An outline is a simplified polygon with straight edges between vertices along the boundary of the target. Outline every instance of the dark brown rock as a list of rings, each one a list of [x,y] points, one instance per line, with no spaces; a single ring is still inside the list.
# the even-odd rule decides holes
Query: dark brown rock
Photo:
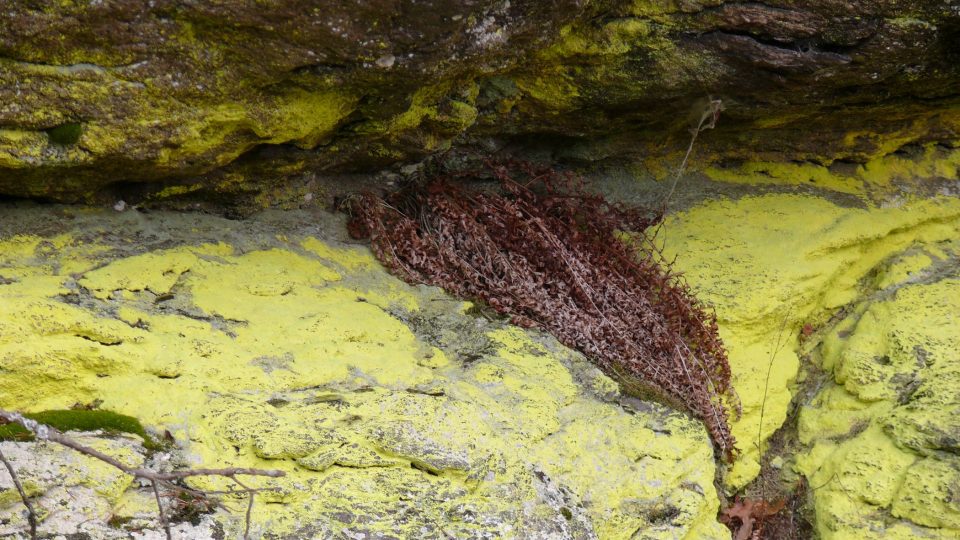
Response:
[[[702,141],[702,155],[714,160],[863,160],[891,150],[891,144],[960,141],[960,5],[954,1],[790,0],[759,3],[686,0],[674,3],[653,0],[588,2],[573,0],[326,1],[278,0],[268,5],[240,1],[106,0],[94,3],[12,0],[0,14],[0,194],[64,200],[88,200],[101,194],[164,198],[203,190],[214,197],[262,191],[313,174],[372,170],[415,161],[452,145],[482,144],[484,148],[539,146],[569,159],[649,159],[685,145],[690,108],[708,95],[723,100],[726,109],[717,129]],[[78,137],[51,136],[64,126],[79,126]]]

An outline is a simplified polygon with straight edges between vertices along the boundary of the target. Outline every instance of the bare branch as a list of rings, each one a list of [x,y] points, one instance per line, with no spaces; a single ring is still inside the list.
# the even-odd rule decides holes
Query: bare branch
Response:
[[[18,477],[10,462],[6,458],[2,451],[0,451],[0,458],[7,470],[20,496],[22,501],[26,508],[28,513],[28,519],[30,527],[30,536],[31,540],[37,540],[37,516],[35,510]]]
[[[56,443],[108,464],[117,469],[136,478],[147,480],[151,485],[157,504],[160,521],[168,540],[172,540],[172,533],[160,495],[158,484],[166,486],[178,492],[184,492],[205,497],[216,492],[209,493],[176,485],[173,481],[200,476],[221,476],[229,479],[242,487],[242,491],[226,491],[222,493],[244,493],[250,496],[246,513],[246,526],[244,538],[248,538],[255,492],[275,489],[277,488],[250,488],[238,480],[236,476],[262,476],[276,478],[286,475],[284,471],[247,468],[195,469],[166,472],[160,472],[145,468],[128,466],[117,459],[93,448],[82,444],[51,427],[25,417],[23,414],[0,409],[0,418],[7,423],[17,423],[32,433],[36,439]],[[11,465],[0,452],[0,458],[4,463],[14,482],[27,509],[31,527],[31,539],[36,539],[36,514]]]
[[[232,480],[248,492],[249,499],[245,517],[245,527],[243,539],[245,540],[249,540],[249,534],[251,522],[252,511],[254,503],[255,491],[244,484],[234,477],[231,477]]]
[[[165,532],[167,540],[172,540],[172,535],[169,523],[168,523],[161,499],[159,491],[157,487],[157,481],[151,481],[150,483],[154,494],[158,509],[160,523]]]
[[[682,161],[676,172],[672,185],[662,204],[665,210],[685,169],[697,138],[702,131],[715,128],[716,123],[723,108],[722,100],[710,98],[705,102],[698,102],[697,106],[702,106],[702,110],[699,111],[700,115],[699,120],[695,126],[690,127],[691,139],[688,148]]]
[[[286,475],[283,471],[246,468],[206,469],[191,469],[163,473],[148,469],[131,467],[124,464],[115,458],[97,450],[79,443],[55,429],[25,418],[18,413],[13,413],[0,409],[0,418],[20,424],[33,433],[36,438],[57,443],[104,462],[126,473],[136,477],[154,481],[171,481],[196,476],[218,476],[231,477],[237,475],[264,476],[277,478]]]

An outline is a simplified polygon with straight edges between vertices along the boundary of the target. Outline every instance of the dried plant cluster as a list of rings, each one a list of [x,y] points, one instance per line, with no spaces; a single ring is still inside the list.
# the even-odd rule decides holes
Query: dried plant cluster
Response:
[[[703,420],[720,455],[729,460],[737,450],[728,423],[727,406],[735,403],[726,354],[718,334],[715,317],[698,302],[681,279],[662,260],[646,230],[660,221],[662,215],[609,203],[600,196],[585,193],[578,177],[546,167],[514,161],[494,164],[470,172],[429,174],[384,198],[367,192],[352,206],[351,233],[358,238],[370,238],[374,252],[384,265],[408,282],[436,285],[459,297],[482,301],[523,327],[537,327],[554,334],[562,343],[583,353],[633,394],[661,399]],[[499,190],[474,190],[463,186],[468,180],[491,175],[499,182]],[[622,231],[635,232],[627,239]]]

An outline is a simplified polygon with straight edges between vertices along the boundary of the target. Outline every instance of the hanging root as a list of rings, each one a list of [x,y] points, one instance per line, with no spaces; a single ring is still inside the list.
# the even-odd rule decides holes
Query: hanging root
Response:
[[[453,295],[484,302],[519,326],[543,328],[571,348],[577,349],[620,382],[626,391],[664,400],[703,420],[719,453],[729,461],[736,455],[735,441],[729,429],[727,405],[736,404],[726,353],[718,335],[715,317],[698,302],[684,282],[665,264],[645,231],[661,220],[662,215],[609,203],[599,196],[585,193],[577,176],[514,160],[506,163],[486,163],[483,169],[464,173],[436,173],[383,198],[367,192],[352,206],[351,233],[358,238],[369,238],[376,256],[389,269],[410,283],[424,283],[444,288]],[[464,180],[491,175],[500,183],[498,193],[463,188]],[[623,231],[636,233],[627,239]]]

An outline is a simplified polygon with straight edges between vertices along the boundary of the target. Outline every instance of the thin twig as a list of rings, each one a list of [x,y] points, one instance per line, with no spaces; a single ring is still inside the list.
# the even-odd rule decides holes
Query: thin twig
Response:
[[[691,130],[692,136],[684,157],[676,172],[674,180],[669,191],[664,199],[663,206],[665,209],[673,194],[685,168],[694,146],[694,144],[700,132],[699,125],[698,128]]]
[[[157,505],[160,523],[165,532],[167,540],[172,540],[172,534],[171,529],[166,517],[159,491],[157,487],[157,481],[154,480],[150,482],[155,498]]]
[[[700,133],[708,129],[713,129],[715,126],[723,107],[722,101],[711,97],[702,111],[698,124],[690,129],[691,135],[691,139],[684,157],[675,174],[670,190],[664,198],[661,207],[662,216],[666,215],[667,207],[672,196],[685,169],[697,139]],[[665,220],[661,219],[656,228],[651,236],[651,242],[657,238]]]
[[[209,496],[212,495],[237,495],[253,493],[272,492],[280,491],[281,488],[277,487],[253,488],[238,490],[203,491],[194,490],[177,486],[178,488],[183,490],[188,493],[192,493]]]
[[[685,155],[677,171],[670,190],[664,200],[663,207],[666,208],[666,206],[672,196],[682,174],[685,169],[695,143],[699,134],[703,131],[714,128],[720,112],[723,108],[721,100],[709,98],[708,102],[702,111],[697,126],[690,129],[692,136]]]
[[[244,484],[234,477],[230,477],[231,480],[247,491],[249,498],[245,518],[245,526],[243,538],[245,540],[249,540],[249,533],[251,525],[251,516],[254,503],[255,491]]]
[[[32,433],[37,440],[53,442],[108,464],[131,476],[149,481],[156,499],[161,524],[164,529],[168,540],[172,540],[172,532],[166,516],[158,488],[158,483],[181,492],[196,493],[206,496],[207,493],[175,485],[173,481],[199,476],[219,476],[228,478],[242,486],[250,498],[246,515],[246,528],[245,539],[249,531],[254,494],[262,489],[249,488],[236,479],[238,475],[278,478],[285,475],[284,471],[247,468],[195,469],[167,472],[160,472],[149,469],[128,466],[111,456],[75,441],[58,430],[28,418],[19,413],[0,409],[0,419],[10,423],[17,423]],[[2,460],[10,473],[28,511],[30,517],[32,539],[36,539],[36,515],[9,462],[0,454]]]
[[[267,470],[244,468],[207,469],[191,469],[179,471],[159,472],[149,469],[130,467],[116,459],[95,449],[81,444],[66,436],[54,429],[48,427],[47,437],[37,437],[57,443],[109,464],[130,475],[152,481],[166,482],[198,476],[219,476],[230,477],[236,475],[265,476],[275,478],[284,476],[285,472],[277,470]],[[4,411],[0,411],[0,416],[3,416]]]
[[[0,450],[0,458],[7,470],[20,496],[22,501],[26,508],[28,513],[28,520],[30,527],[30,536],[31,540],[37,540],[37,515],[34,508],[19,479],[14,469],[11,464]]]
[[[760,412],[757,439],[758,462],[760,466],[762,475],[764,453],[762,446],[762,436],[765,408],[769,387],[769,383],[775,358],[785,344],[786,346],[786,341],[782,340],[790,315],[790,311],[785,315],[778,333],[776,343],[769,360]],[[761,491],[761,500],[766,501],[765,483],[762,476],[759,478]]]

